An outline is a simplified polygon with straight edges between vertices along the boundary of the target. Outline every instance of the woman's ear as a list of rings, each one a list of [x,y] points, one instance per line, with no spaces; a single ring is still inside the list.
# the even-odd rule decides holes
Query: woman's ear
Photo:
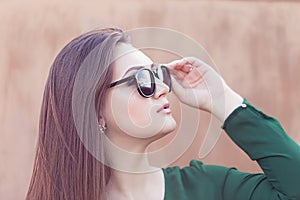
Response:
[[[99,123],[99,129],[100,133],[103,133],[101,134],[105,133],[106,127],[106,126],[105,122],[104,117],[100,116]]]
[[[105,120],[103,116],[100,116],[99,120],[99,124],[102,125],[106,126],[105,125]]]

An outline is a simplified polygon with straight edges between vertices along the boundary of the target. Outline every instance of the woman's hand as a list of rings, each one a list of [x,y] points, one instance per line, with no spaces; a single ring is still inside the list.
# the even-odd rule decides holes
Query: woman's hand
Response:
[[[196,58],[192,57],[187,57],[180,60],[174,61],[166,65],[170,70],[172,76],[173,86],[173,90],[176,95],[180,100],[182,102],[190,106],[204,110],[209,112],[213,114],[218,118],[223,121],[224,121],[231,112],[237,107],[242,104],[243,98],[236,93],[227,85],[223,79],[212,67],[200,60]]]

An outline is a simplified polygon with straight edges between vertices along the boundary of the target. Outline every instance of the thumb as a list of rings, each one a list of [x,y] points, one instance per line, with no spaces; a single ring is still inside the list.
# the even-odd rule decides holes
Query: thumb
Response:
[[[178,81],[172,76],[171,75],[172,83],[172,90],[175,94],[181,101],[184,100],[185,94],[185,90],[179,82],[178,84]]]
[[[172,89],[179,100],[183,103],[187,105],[195,108],[199,108],[202,98],[198,98],[200,97],[197,95],[195,90],[188,89],[183,87],[181,83],[176,80],[176,78],[172,77],[171,76],[172,80]],[[200,91],[197,93],[202,94],[203,94],[203,91]]]

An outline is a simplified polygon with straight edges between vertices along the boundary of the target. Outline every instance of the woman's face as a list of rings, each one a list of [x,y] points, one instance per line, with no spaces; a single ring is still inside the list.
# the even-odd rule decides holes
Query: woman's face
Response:
[[[172,115],[166,96],[168,93],[169,87],[157,78],[155,78],[156,90],[153,96],[149,98],[142,97],[139,93],[134,82],[133,81],[120,84],[109,89],[106,98],[104,112],[104,116],[108,134],[119,134],[131,138],[153,141],[162,137],[176,128],[176,123]],[[134,74],[137,70],[131,67],[141,66],[145,66],[150,69],[150,64],[153,64],[152,60],[143,53],[129,44],[122,43],[117,46],[115,53],[114,60],[111,66],[113,67],[113,75],[112,82],[114,82]]]

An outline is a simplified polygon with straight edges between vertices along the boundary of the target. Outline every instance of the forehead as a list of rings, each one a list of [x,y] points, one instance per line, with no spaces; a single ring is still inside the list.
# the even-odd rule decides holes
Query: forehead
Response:
[[[121,43],[120,42],[115,49],[114,54],[114,59],[112,65],[114,73],[113,77],[113,81],[121,78],[128,69],[135,66],[148,65],[153,63],[151,59],[142,52],[131,45],[129,44]]]

